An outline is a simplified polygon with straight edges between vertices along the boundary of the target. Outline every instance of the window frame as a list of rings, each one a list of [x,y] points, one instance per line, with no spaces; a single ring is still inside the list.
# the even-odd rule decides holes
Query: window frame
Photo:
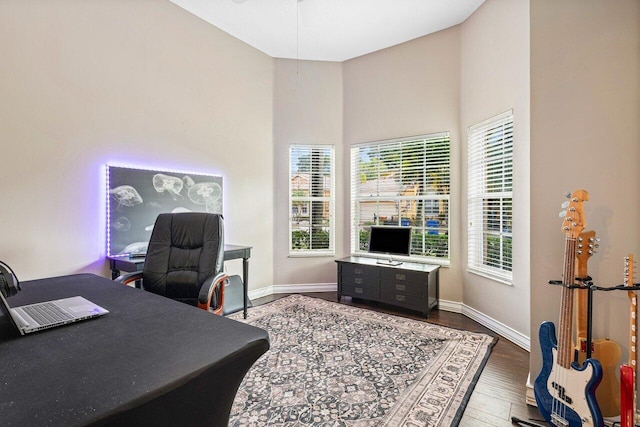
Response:
[[[369,142],[352,145],[350,151],[350,196],[351,200],[350,215],[350,253],[354,256],[365,256],[377,258],[388,258],[388,256],[371,253],[361,248],[361,231],[366,230],[366,225],[361,225],[362,211],[357,205],[363,201],[376,203],[375,207],[374,224],[381,225],[380,218],[380,203],[390,203],[395,201],[398,217],[398,225],[403,224],[403,203],[422,203],[422,215],[419,219],[422,226],[413,226],[412,236],[419,232],[421,236],[421,249],[425,251],[428,234],[438,234],[447,237],[440,240],[446,241],[446,257],[411,254],[411,256],[392,256],[395,259],[448,266],[450,262],[451,250],[450,244],[451,240],[450,226],[451,222],[450,198],[451,178],[451,140],[449,131],[401,138]],[[426,143],[422,152],[425,157],[428,150],[437,147],[436,143],[446,143],[446,176],[445,180],[446,194],[433,193],[410,196],[405,195],[395,196],[384,195],[370,196],[358,196],[360,174],[365,172],[361,169],[359,161],[362,149],[377,150],[380,154],[381,147],[399,144],[403,147],[412,143],[422,142]],[[445,218],[433,229],[433,225],[427,224],[425,213],[426,203],[431,203],[431,209],[438,205],[439,210],[446,210]],[[403,166],[394,171],[403,176]],[[382,165],[375,166],[379,178]],[[412,238],[412,250],[417,242]],[[424,174],[422,178],[426,186],[426,179]],[[440,152],[435,160],[440,160]],[[411,173],[410,167],[406,174]],[[430,141],[432,146],[426,146]]]
[[[467,271],[509,285],[513,284],[513,165],[514,129],[513,110],[509,110],[469,127],[467,141],[467,202]],[[488,254],[491,250],[488,240],[489,235],[498,241],[498,259]],[[510,246],[509,259],[506,254]],[[492,204],[497,208],[491,208],[488,204]],[[495,241],[492,249],[495,254]],[[495,231],[496,219],[498,225]]]
[[[335,256],[335,166],[336,162],[335,151],[335,146],[328,144],[290,144],[288,152],[289,174],[288,173],[289,185],[289,192],[288,197],[289,201],[288,236],[288,256],[291,257]],[[329,167],[329,196],[314,196],[310,195],[302,196],[294,196],[293,177],[300,172],[294,171],[293,156],[293,150],[303,151],[308,150],[310,155],[315,150],[328,150],[330,164]],[[293,247],[294,217],[294,207],[296,207],[296,212],[309,216],[311,222],[311,214],[308,207],[314,202],[328,203],[328,209],[322,208],[328,211],[327,223],[329,242],[329,247],[316,249],[311,248],[305,249],[296,249]],[[309,205],[301,205],[298,211],[296,203],[308,203]],[[310,179],[313,172],[309,172],[309,179]],[[322,178],[324,182],[324,175],[321,174]]]

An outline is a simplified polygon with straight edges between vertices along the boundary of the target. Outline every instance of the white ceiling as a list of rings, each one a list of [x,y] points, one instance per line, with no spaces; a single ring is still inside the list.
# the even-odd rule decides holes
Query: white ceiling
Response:
[[[398,44],[459,24],[468,18],[485,0],[170,0],[175,4],[272,57],[311,60],[335,61],[339,62]]]

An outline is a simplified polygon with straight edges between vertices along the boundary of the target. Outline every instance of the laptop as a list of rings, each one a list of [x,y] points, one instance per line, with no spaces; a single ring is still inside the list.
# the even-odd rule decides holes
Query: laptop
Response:
[[[26,305],[13,308],[10,307],[2,292],[0,292],[0,298],[12,322],[22,335],[67,324],[100,316],[109,312],[107,310],[95,304],[80,296],[61,299]]]

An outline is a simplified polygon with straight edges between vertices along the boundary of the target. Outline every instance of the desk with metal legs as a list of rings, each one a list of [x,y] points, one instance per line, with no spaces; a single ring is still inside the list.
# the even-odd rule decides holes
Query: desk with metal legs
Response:
[[[224,244],[224,261],[238,259],[242,259],[243,263],[243,295],[244,299],[243,308],[243,313],[245,320],[247,317],[248,284],[249,266],[249,261],[252,247],[248,246],[234,245],[230,245]],[[128,272],[135,272],[143,270],[145,258],[131,258],[128,256],[108,256],[113,279],[119,276],[121,271]]]

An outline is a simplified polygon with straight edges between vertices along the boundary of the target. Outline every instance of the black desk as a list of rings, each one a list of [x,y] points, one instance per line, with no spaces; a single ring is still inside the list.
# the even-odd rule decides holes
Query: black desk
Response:
[[[98,318],[22,336],[12,327],[4,312],[0,309],[0,423],[4,426],[73,426],[96,425],[141,426],[226,426],[235,394],[246,372],[269,347],[268,333],[264,330],[212,314],[154,294],[118,284],[95,275],[84,274],[25,282],[20,293],[8,299],[12,306],[51,299],[80,295],[108,309],[110,313]]]
[[[244,300],[243,309],[243,313],[245,320],[247,317],[248,283],[248,276],[249,260],[251,252],[251,246],[228,245],[224,244],[224,260],[243,259],[243,294]],[[120,275],[120,271],[131,272],[137,272],[143,270],[145,258],[130,258],[127,256],[109,256],[110,268],[112,272],[112,278],[114,279]]]

